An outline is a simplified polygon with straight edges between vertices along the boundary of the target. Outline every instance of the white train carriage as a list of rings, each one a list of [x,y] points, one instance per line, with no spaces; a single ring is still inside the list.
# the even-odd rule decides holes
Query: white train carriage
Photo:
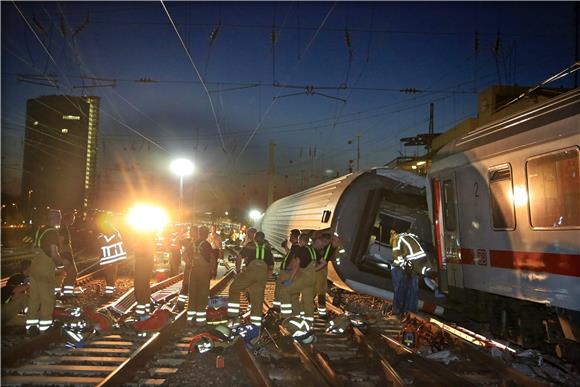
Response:
[[[544,340],[565,344],[561,337],[578,342],[580,338],[580,90],[576,89],[529,109],[472,131],[444,147],[433,161],[428,177],[428,186],[434,234],[442,285],[451,298],[457,297],[475,317],[492,316],[492,327],[495,332],[527,346],[534,345]]]
[[[388,264],[392,259],[392,250],[389,244],[389,231],[391,227],[403,231],[413,227],[413,231],[426,241],[431,241],[431,231],[426,196],[425,178],[405,171],[383,168],[375,168],[361,172],[349,174],[276,201],[268,208],[261,222],[261,228],[272,245],[279,248],[291,229],[296,228],[303,231],[326,230],[337,233],[342,241],[344,249],[340,251],[335,262],[329,265],[329,279],[337,286],[346,290],[359,292],[389,299],[393,296]],[[424,292],[420,305],[426,309],[431,309],[441,313],[443,309],[435,307],[431,292]],[[433,248],[432,258],[436,260]]]

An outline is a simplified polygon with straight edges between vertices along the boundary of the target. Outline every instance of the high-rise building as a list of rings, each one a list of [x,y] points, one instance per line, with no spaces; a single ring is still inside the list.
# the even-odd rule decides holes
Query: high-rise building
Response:
[[[97,139],[99,116],[99,97],[84,97],[60,95],[51,95],[28,100],[27,105],[23,163],[22,194],[29,208],[48,206],[65,210],[75,209],[84,214],[91,203],[95,178]]]

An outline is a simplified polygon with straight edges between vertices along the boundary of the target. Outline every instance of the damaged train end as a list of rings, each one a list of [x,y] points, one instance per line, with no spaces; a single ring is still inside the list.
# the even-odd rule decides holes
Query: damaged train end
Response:
[[[267,210],[262,220],[261,228],[266,234],[273,247],[279,246],[287,237],[289,230],[296,228],[302,231],[326,231],[337,234],[341,240],[342,246],[334,261],[329,264],[328,279],[340,288],[392,300],[393,295],[389,269],[392,255],[389,239],[391,227],[401,232],[410,230],[428,244],[426,250],[432,260],[436,261],[434,249],[429,246],[432,239],[426,196],[426,178],[405,171],[379,167],[346,175],[276,201]],[[434,297],[427,291],[420,291],[419,307],[433,313],[442,314],[444,309],[436,305]]]

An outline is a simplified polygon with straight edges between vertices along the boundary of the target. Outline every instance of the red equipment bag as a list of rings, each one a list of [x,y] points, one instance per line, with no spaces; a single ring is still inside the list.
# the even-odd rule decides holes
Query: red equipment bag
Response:
[[[166,325],[171,321],[172,314],[169,310],[165,309],[157,309],[148,319],[141,321],[135,322],[133,326],[135,330],[144,331],[156,331],[162,328]]]

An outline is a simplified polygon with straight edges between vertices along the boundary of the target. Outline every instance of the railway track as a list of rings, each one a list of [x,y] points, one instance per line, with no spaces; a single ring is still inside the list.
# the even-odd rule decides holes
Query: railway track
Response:
[[[50,334],[43,335],[45,343],[44,348],[40,356],[35,356],[30,352],[15,357],[13,353],[14,360],[8,364],[3,363],[2,380],[2,385],[78,385],[82,386],[99,384],[104,382],[110,385],[119,385],[115,381],[137,370],[135,364],[143,363],[145,357],[154,355],[156,343],[168,333],[169,329],[154,334],[149,338],[137,334],[133,329],[127,328],[121,329],[117,332],[100,336],[94,336],[88,340],[80,348],[67,348],[63,346],[59,328],[52,328]],[[181,286],[182,274],[152,286],[152,298],[159,302],[163,302],[176,294]],[[133,290],[130,290],[117,300],[101,307],[100,311],[106,309],[120,317],[130,312],[136,304]],[[175,322],[181,321],[181,314]]]
[[[504,363],[495,359],[475,346],[458,337],[454,337],[442,331],[440,327],[417,315],[413,315],[410,319],[403,323],[386,320],[373,325],[364,330],[354,327],[353,331],[354,335],[362,340],[388,363],[393,383],[397,385],[409,384],[430,385],[485,386],[539,386],[543,384],[509,367]],[[425,356],[418,352],[415,345],[407,346],[402,343],[402,336],[404,331],[414,332],[418,336],[417,340],[430,340],[435,343],[440,351]],[[329,301],[326,308],[335,315],[343,314],[344,310],[334,305]]]
[[[48,347],[50,344],[61,340],[60,330],[55,328],[51,328],[44,334],[31,339],[27,340],[13,348],[8,351],[3,351],[2,356],[2,363],[3,367],[9,367],[13,366],[23,359],[26,359],[34,355],[35,353]],[[103,269],[99,268],[91,272],[76,278],[75,287],[86,285],[94,281],[103,273]],[[7,278],[2,280],[3,282],[2,286],[4,286]]]
[[[239,339],[234,348],[252,384],[258,386],[360,386],[409,385],[494,386],[518,385],[533,386],[542,384],[518,372],[466,342],[445,332],[435,323],[415,315],[404,323],[382,320],[366,328],[353,328],[344,334],[338,335],[326,333],[327,321],[315,316],[314,332],[318,340],[313,344],[302,344],[293,340],[282,327],[268,317],[263,327],[262,340],[252,348]],[[186,312],[180,312],[173,322],[162,329],[145,337],[126,327],[110,334],[92,337],[82,348],[66,349],[60,344],[46,349],[43,353],[24,364],[4,366],[2,373],[2,385],[48,385],[153,386],[163,384],[179,371],[179,366],[193,357],[188,352],[189,343],[197,330],[186,327]],[[441,344],[443,337],[447,347],[437,349],[458,355],[446,363],[425,356],[412,346],[408,347],[401,343],[402,332],[413,328],[419,340],[433,340]],[[181,276],[176,276],[153,286],[151,296],[162,305],[175,297],[181,286]],[[130,312],[135,304],[134,294],[131,290],[117,300],[101,307],[120,317]],[[234,272],[230,271],[218,281],[212,281],[211,296],[226,296]],[[266,287],[264,309],[265,314],[273,301],[275,282],[271,278]],[[326,306],[331,319],[348,312],[336,306],[329,301]],[[241,309],[247,309],[248,300],[242,296]],[[53,333],[60,337],[59,331],[55,329]]]

